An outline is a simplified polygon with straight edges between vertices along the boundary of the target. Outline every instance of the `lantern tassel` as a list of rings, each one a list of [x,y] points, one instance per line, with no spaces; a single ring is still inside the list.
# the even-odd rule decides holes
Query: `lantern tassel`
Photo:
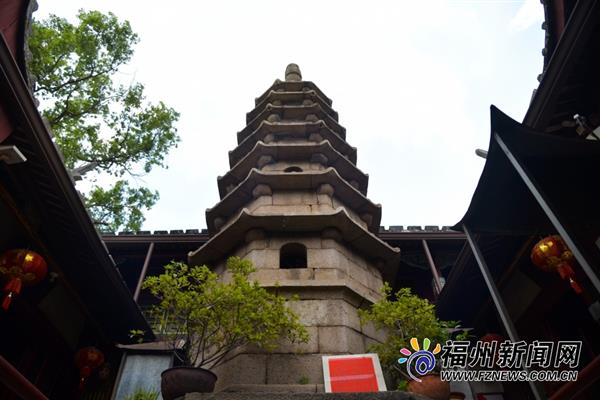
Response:
[[[2,307],[6,312],[8,309],[12,301],[12,291],[5,296],[3,301],[2,303]]]
[[[568,263],[564,262],[557,267],[557,270],[562,280],[563,279],[568,279],[575,274],[572,268]]]
[[[13,295],[17,295],[20,293],[22,286],[22,282],[20,278],[13,278],[5,285],[4,290],[6,292],[8,292],[4,299],[2,303],[2,308],[7,311],[12,301]]]
[[[82,392],[83,391],[85,384],[85,382],[86,378],[90,376],[92,371],[91,367],[87,366],[83,366],[80,370],[80,379],[79,388]]]
[[[569,277],[569,281],[570,285],[575,292],[577,294],[581,294],[583,290],[582,289],[580,285],[571,277]]]

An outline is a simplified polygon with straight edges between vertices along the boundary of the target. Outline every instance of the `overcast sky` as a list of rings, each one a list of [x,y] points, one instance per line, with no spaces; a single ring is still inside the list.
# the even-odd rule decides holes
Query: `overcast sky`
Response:
[[[476,148],[487,149],[489,138],[489,107],[492,103],[517,120],[522,120],[542,69],[543,9],[539,0],[511,1],[476,0],[452,1],[280,1],[187,1],[39,0],[38,20],[51,13],[72,19],[79,8],[111,11],[121,19],[128,19],[140,38],[133,61],[123,69],[120,78],[144,83],[149,101],[161,100],[182,114],[177,126],[182,140],[178,148],[170,152],[167,170],[153,170],[141,183],[160,191],[161,200],[147,215],[144,230],[205,228],[204,212],[218,201],[216,178],[229,169],[227,152],[236,146],[236,132],[245,127],[245,114],[254,107],[254,98],[263,93],[276,78],[282,79],[286,65],[292,61],[300,65],[304,79],[315,82],[333,102],[350,144],[358,148],[358,167],[369,176],[369,199],[383,205],[382,225],[453,225],[466,211],[485,161],[474,154]]]

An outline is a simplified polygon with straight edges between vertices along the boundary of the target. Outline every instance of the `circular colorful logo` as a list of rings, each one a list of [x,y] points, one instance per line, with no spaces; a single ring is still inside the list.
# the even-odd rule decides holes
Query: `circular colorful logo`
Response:
[[[423,381],[413,373],[415,373],[421,376],[425,375],[434,369],[436,362],[434,355],[439,353],[441,350],[441,345],[438,343],[432,351],[428,351],[431,345],[429,338],[424,338],[422,348],[419,345],[418,339],[413,337],[410,341],[410,344],[414,352],[406,348],[403,348],[399,351],[406,357],[401,357],[397,360],[399,364],[406,364],[407,372],[411,379],[419,382]]]

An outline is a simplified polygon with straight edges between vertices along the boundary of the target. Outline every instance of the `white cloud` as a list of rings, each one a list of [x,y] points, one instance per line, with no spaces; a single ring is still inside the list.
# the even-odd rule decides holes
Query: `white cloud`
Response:
[[[509,24],[509,30],[511,33],[523,31],[534,25],[540,24],[544,19],[543,7],[539,0],[525,0],[515,15],[511,20]]]

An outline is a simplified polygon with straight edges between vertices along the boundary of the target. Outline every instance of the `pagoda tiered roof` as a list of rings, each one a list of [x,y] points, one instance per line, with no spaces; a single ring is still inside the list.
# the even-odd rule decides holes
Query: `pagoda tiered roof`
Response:
[[[320,142],[326,139],[340,153],[348,158],[352,163],[356,163],[356,148],[351,146],[331,129],[324,121],[320,121],[310,122],[302,121],[291,122],[287,121],[277,122],[271,122],[263,120],[255,130],[248,136],[233,150],[229,152],[230,167],[232,167],[244,157],[255,145],[259,140],[267,143],[277,139],[285,138],[296,139],[305,139],[311,141]]]
[[[310,81],[283,81],[276,79],[274,83],[261,95],[255,99],[255,104],[257,106],[267,98],[272,91],[277,92],[290,92],[307,91],[312,90],[316,92],[318,96],[331,106],[333,101],[327,97],[318,87],[317,85]]]
[[[359,170],[356,165],[334,148],[329,141],[325,140],[318,143],[289,143],[267,144],[259,140],[249,153],[229,170],[224,176],[218,178],[219,192],[221,200],[227,193],[227,187],[235,186],[242,182],[248,175],[252,168],[256,167],[262,157],[271,157],[273,162],[280,160],[295,161],[300,161],[311,160],[311,157],[316,159],[315,155],[321,154],[326,158],[324,167],[330,166],[336,169],[340,176],[349,182],[355,182],[356,188],[364,195],[366,195],[368,186],[368,175]]]
[[[272,190],[279,190],[283,191],[317,189],[322,185],[327,184],[332,186],[334,191],[334,197],[360,215],[369,215],[370,220],[366,221],[370,231],[377,232],[381,218],[381,206],[373,203],[366,197],[342,178],[334,168],[330,167],[321,171],[307,171],[294,173],[268,172],[252,169],[248,177],[212,208],[207,210],[206,216],[209,232],[216,232],[215,218],[228,218],[245,205],[252,201],[256,196],[252,193],[258,185],[266,185]],[[306,215],[307,219],[311,215]]]
[[[331,103],[326,102],[323,98],[320,97],[318,92],[314,90],[290,91],[270,91],[266,97],[251,111],[247,113],[246,122],[249,123],[261,112],[266,108],[268,104],[277,105],[284,104],[305,104],[305,102],[312,102],[320,105],[322,109],[326,112],[336,121],[338,121],[338,115],[336,111],[331,108]]]
[[[292,122],[322,121],[334,132],[345,141],[346,135],[346,130],[325,110],[317,102],[309,105],[279,105],[267,104],[263,110],[251,121],[247,125],[243,130],[237,133],[238,144],[244,141],[244,139],[253,133],[264,120],[271,122],[277,122],[281,120],[294,121]],[[274,114],[278,115],[276,119],[270,116]]]
[[[379,266],[385,279],[391,279],[400,256],[400,249],[391,246],[355,222],[343,206],[330,213],[313,214],[309,216],[303,215],[254,215],[246,208],[242,209],[239,213],[228,225],[213,236],[200,248],[188,254],[189,263],[196,265],[210,264],[226,258],[244,239],[247,232],[251,229],[264,229],[265,231],[286,233],[295,232],[308,232],[321,231],[327,228],[335,228],[340,232],[342,240],[365,256],[382,261]]]
[[[368,176],[356,168],[356,149],[346,142],[346,130],[338,123],[338,115],[331,107],[332,102],[313,83],[303,81],[297,64],[290,64],[286,70],[286,82],[276,81],[274,85],[256,100],[256,107],[247,114],[247,126],[237,134],[238,146],[229,152],[230,170],[217,180],[221,200],[206,212],[207,227],[211,237],[203,246],[189,254],[190,263],[198,264],[218,262],[230,255],[235,248],[245,242],[247,231],[254,229],[263,229],[270,235],[288,235],[292,233],[320,235],[332,227],[341,232],[336,238],[383,270],[386,264],[398,259],[399,249],[391,247],[376,236],[381,218],[381,206],[367,199]]]

